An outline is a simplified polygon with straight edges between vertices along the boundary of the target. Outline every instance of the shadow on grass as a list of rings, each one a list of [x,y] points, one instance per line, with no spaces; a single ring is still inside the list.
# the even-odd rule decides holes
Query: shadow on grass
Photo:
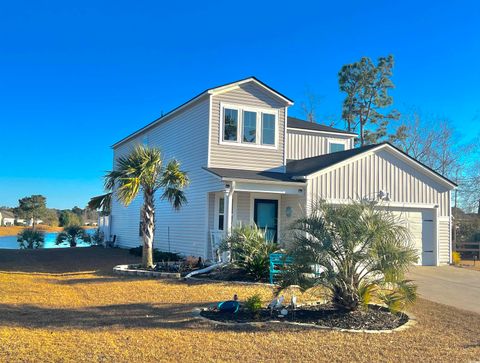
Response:
[[[168,329],[179,330],[184,329],[197,330],[234,331],[282,330],[279,326],[269,325],[259,328],[244,326],[230,326],[218,325],[193,318],[193,308],[212,305],[211,303],[154,305],[147,303],[136,303],[134,304],[122,304],[72,309],[48,308],[31,305],[18,305],[0,304],[0,326],[33,328],[66,329],[96,329],[109,328],[132,329]],[[288,330],[305,330],[302,328],[292,328]]]
[[[123,264],[136,263],[140,262],[140,258],[129,254],[128,250],[116,248],[86,247],[84,248],[38,249],[34,250],[12,250],[0,249],[0,271],[26,273],[47,273],[54,274],[75,273],[87,271],[97,271],[104,274],[112,274],[113,267],[119,264]]]

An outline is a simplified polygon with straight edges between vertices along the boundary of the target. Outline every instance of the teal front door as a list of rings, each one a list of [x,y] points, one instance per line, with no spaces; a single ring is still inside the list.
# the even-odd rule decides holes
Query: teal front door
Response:
[[[262,229],[266,231],[266,237],[271,241],[277,242],[278,228],[278,200],[256,199],[254,201],[254,221],[257,226]]]

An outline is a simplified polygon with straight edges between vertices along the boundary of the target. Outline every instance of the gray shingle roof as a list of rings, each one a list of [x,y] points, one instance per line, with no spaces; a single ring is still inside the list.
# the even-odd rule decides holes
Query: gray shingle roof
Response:
[[[294,128],[308,130],[327,132],[335,133],[339,133],[349,135],[355,135],[354,133],[324,125],[314,122],[310,122],[293,117],[289,116],[287,118],[287,128]]]
[[[333,165],[374,148],[382,144],[374,144],[347,150],[331,153],[313,157],[297,160],[292,160],[287,162],[287,173],[294,176],[305,176]]]
[[[0,215],[1,213],[2,218],[15,218],[14,213],[10,211],[6,210],[0,210]]]
[[[295,182],[290,174],[275,172],[259,171],[243,170],[239,169],[217,168],[203,168],[219,177],[229,179],[242,179],[264,181],[268,181]]]

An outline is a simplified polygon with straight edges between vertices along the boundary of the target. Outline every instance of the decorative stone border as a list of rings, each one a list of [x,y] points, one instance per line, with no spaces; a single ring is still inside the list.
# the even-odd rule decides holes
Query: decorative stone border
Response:
[[[382,334],[389,334],[406,330],[417,324],[417,320],[411,313],[403,312],[409,319],[406,323],[394,329],[378,330],[364,330],[346,329],[324,326],[308,323],[302,323],[287,321],[273,320],[261,322],[247,322],[243,323],[223,322],[209,319],[201,315],[201,312],[207,310],[206,308],[195,308],[193,311],[194,318],[218,325],[235,327],[242,326],[255,327],[260,328],[271,323],[274,324],[281,324],[312,328],[316,329],[352,333]]]
[[[176,273],[156,271],[151,271],[128,268],[131,266],[136,266],[140,267],[140,265],[118,265],[113,268],[113,272],[120,275],[139,276],[147,277],[160,278],[180,279],[181,277],[180,273]]]
[[[189,280],[201,282],[224,283],[228,284],[249,285],[257,286],[274,287],[279,287],[277,286],[279,285],[262,282],[241,281],[234,281],[220,280],[207,278],[189,277],[190,278],[184,280]]]

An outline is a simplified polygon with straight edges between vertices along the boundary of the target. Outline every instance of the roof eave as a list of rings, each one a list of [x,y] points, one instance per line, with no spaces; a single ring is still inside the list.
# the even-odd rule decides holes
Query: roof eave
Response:
[[[287,124],[287,130],[291,130],[316,133],[329,134],[340,135],[347,136],[358,137],[358,135],[359,134],[346,132],[336,131],[314,130],[312,129],[303,128],[295,127],[289,127]]]

